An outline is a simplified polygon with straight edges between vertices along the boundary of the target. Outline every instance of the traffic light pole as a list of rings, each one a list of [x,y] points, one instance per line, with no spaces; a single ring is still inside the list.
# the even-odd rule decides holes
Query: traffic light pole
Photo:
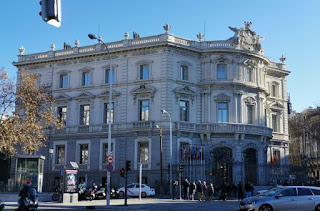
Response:
[[[127,174],[128,170],[126,168],[125,175],[125,201],[124,206],[128,206],[127,203]]]

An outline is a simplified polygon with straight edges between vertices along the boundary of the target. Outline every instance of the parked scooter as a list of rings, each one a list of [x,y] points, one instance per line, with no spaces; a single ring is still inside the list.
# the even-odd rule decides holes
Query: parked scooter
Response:
[[[94,189],[95,199],[105,199],[106,197],[106,195],[105,188],[100,185],[99,188],[95,188],[98,186],[94,186]]]
[[[29,188],[27,193],[22,195],[18,202],[18,209],[16,210],[27,211],[36,211],[38,207],[38,196],[37,191],[33,188]]]
[[[94,189],[92,188],[86,188],[88,189],[83,190],[85,189],[80,189],[79,192],[79,201],[84,200],[90,200],[90,201],[95,198],[95,196]]]
[[[110,198],[113,199],[118,199],[119,198],[119,194],[116,192],[114,188],[111,188],[110,193]]]

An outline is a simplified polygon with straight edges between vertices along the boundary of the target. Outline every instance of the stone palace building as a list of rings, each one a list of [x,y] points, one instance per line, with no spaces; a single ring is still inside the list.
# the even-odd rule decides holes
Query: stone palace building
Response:
[[[170,152],[172,148],[172,175],[174,180],[179,178],[179,165],[183,166],[182,177],[186,177],[190,180],[205,180],[218,186],[223,181],[229,182],[249,181],[256,185],[270,185],[288,177],[289,155],[288,120],[288,107],[286,77],[290,74],[284,63],[285,58],[281,57],[279,62],[270,61],[265,55],[260,42],[262,38],[251,28],[252,22],[244,22],[244,28],[229,27],[233,36],[227,40],[204,41],[201,32],[197,36],[198,40],[190,40],[170,34],[170,25],[164,26],[165,33],[147,37],[140,37],[136,32],[132,40],[127,32],[124,39],[116,42],[106,43],[110,51],[113,65],[111,70],[108,51],[101,43],[80,47],[77,40],[74,47],[66,45],[64,49],[58,51],[53,43],[50,51],[24,55],[24,48],[20,47],[20,54],[17,61],[13,63],[18,69],[18,73],[26,71],[39,75],[39,82],[50,86],[55,99],[56,113],[66,126],[64,131],[52,130],[48,132],[49,137],[46,147],[32,155],[18,155],[12,162],[11,174],[17,184],[21,182],[28,170],[24,171],[17,159],[37,158],[44,164],[38,173],[38,181],[43,180],[43,190],[53,190],[54,181],[59,180],[62,169],[71,167],[70,161],[78,162],[80,179],[86,179],[88,183],[105,184],[107,175],[107,158],[108,116],[112,118],[112,139],[113,171],[111,175],[111,187],[119,187],[124,185],[124,178],[120,177],[120,169],[125,168],[126,160],[130,160],[132,171],[128,171],[128,183],[138,182],[140,163],[143,169],[143,181],[159,190],[160,182],[160,173],[162,169],[164,189],[169,190],[169,172]],[[109,105],[109,87],[112,81],[112,105]],[[172,122],[172,147],[170,143],[170,118]],[[162,164],[160,160],[161,148],[160,141],[162,136]],[[168,113],[161,113],[162,108]]]

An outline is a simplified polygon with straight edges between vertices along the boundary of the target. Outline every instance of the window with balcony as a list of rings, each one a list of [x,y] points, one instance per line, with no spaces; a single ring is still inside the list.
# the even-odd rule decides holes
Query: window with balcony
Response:
[[[88,159],[89,155],[88,144],[80,144],[80,158],[79,163],[83,165],[88,164]]]
[[[218,115],[218,122],[227,122],[228,120],[228,103],[217,103]]]
[[[272,126],[273,132],[280,132],[279,129],[280,120],[279,119],[279,115],[273,114],[272,117]]]
[[[180,103],[180,121],[189,121],[189,102],[187,101],[181,100]]]
[[[218,64],[217,67],[217,79],[221,79],[222,80],[226,79],[226,65],[224,64]]]
[[[146,165],[145,167],[147,167],[147,166],[149,162],[149,142],[139,142],[138,145],[139,158],[138,163],[143,163],[141,164]]]
[[[115,122],[114,121],[114,104],[112,101],[111,106],[111,111],[109,111],[109,103],[105,103],[104,106],[104,124],[108,124],[109,122],[110,114],[111,116],[111,123]],[[110,112],[112,113],[109,113]]]
[[[60,83],[59,88],[68,88],[68,75],[66,74],[61,74],[60,77]]]
[[[139,120],[142,121],[149,121],[149,100],[140,100],[139,103]]]
[[[254,124],[254,106],[252,105],[247,105],[247,123],[250,124]]]
[[[112,83],[113,85],[114,81],[114,72],[115,74],[114,70],[107,69],[106,72],[105,76],[106,74],[105,83],[111,84],[109,83]]]
[[[90,111],[90,105],[80,105],[80,125],[89,125]]]
[[[180,68],[180,80],[188,81],[189,79],[189,71],[188,73],[189,69],[188,66],[184,65],[181,65]]]
[[[149,79],[149,65],[147,64],[142,64],[144,65],[140,65],[140,80],[145,80]]]
[[[108,145],[109,144],[105,143],[103,145],[103,157],[102,159],[103,163],[107,163],[108,151]],[[110,148],[111,152],[110,152],[112,156],[114,155],[113,150],[113,146],[114,148],[113,143],[111,143],[111,150]]]
[[[90,72],[83,72],[82,75],[82,86],[90,86]]]
[[[57,115],[59,122],[63,124],[65,126],[66,126],[67,116],[67,107],[65,106],[61,106],[63,107],[58,107],[57,110]]]
[[[55,160],[55,164],[60,165],[64,165],[65,163],[65,145],[56,145]]]

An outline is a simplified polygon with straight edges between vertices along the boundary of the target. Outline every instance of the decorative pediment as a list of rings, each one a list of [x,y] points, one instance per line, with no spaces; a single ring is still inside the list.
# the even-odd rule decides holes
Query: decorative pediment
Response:
[[[254,97],[248,97],[245,99],[245,103],[249,105],[255,105],[256,103],[256,101]]]
[[[250,68],[256,68],[257,67],[257,63],[253,60],[249,59],[247,59],[242,63],[245,65]]]
[[[110,90],[107,90],[98,95],[99,98],[109,98]],[[120,96],[120,95],[121,94],[116,91],[112,89],[112,98]]]
[[[214,97],[215,102],[230,102],[231,98],[231,97],[223,93],[221,93],[217,95]]]
[[[174,92],[178,101],[179,97],[184,97],[191,98],[192,102],[193,101],[195,94],[196,93],[187,86],[182,86],[184,87],[177,87],[174,91]]]
[[[270,108],[273,110],[284,110],[285,108],[283,105],[278,102],[274,102],[270,104]]]
[[[134,97],[135,100],[138,94],[139,95],[143,95],[141,94],[147,95],[145,94],[150,95],[151,98],[155,97],[154,96],[154,92],[155,94],[156,90],[154,87],[147,85],[143,84],[139,86],[140,87],[134,88],[131,92],[131,93]]]
[[[82,92],[77,96],[75,98],[76,100],[80,100],[87,99],[85,100],[93,99],[95,96],[92,94],[88,92]]]
[[[67,101],[71,101],[73,99],[71,97],[65,94],[59,94],[58,96],[53,99],[57,102]]]
[[[212,62],[219,64],[225,64],[230,63],[230,60],[229,60],[222,55],[218,57]]]

